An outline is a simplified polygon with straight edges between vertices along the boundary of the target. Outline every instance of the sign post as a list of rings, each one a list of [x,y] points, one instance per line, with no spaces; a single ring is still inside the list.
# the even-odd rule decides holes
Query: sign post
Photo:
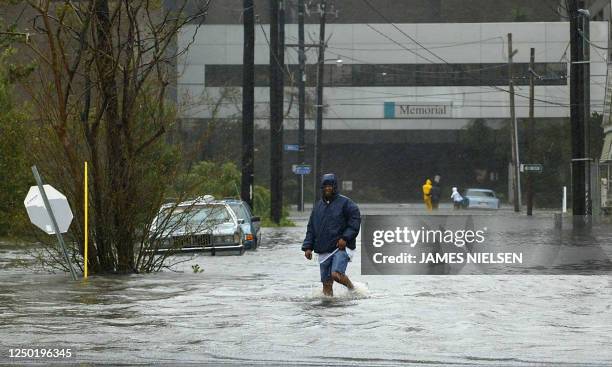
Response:
[[[300,175],[301,195],[300,199],[301,201],[301,206],[303,209],[304,205],[304,188],[303,190],[304,182],[304,175],[310,174],[311,172],[311,165],[304,164],[300,165],[294,164],[292,167],[293,174]]]
[[[86,160],[84,163],[84,278],[87,279],[88,277],[88,164]]]
[[[49,234],[56,234],[59,243],[65,258],[66,263],[70,271],[73,280],[77,280],[76,274],[68,255],[62,233],[67,231],[73,216],[65,196],[49,185],[44,185],[36,166],[31,167],[35,179],[37,183],[37,187],[32,185],[24,202],[31,222]],[[54,206],[60,211],[60,224],[59,224],[46,192],[53,194]],[[46,211],[46,216],[40,211],[41,201]]]

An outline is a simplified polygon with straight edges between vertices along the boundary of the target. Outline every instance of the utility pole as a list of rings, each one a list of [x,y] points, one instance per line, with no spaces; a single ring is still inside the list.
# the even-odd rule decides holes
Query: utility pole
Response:
[[[583,127],[585,123],[584,99],[584,59],[583,44],[580,33],[579,23],[578,0],[567,0],[569,18],[570,22],[570,53],[571,57],[570,74],[570,108],[572,151],[572,211],[574,216],[583,216],[587,214],[586,205],[586,196],[585,173],[586,157],[584,156],[585,148],[585,132]],[[581,223],[576,220],[576,224]]]
[[[518,129],[515,111],[515,99],[513,75],[513,57],[517,51],[512,48],[512,33],[508,33],[508,70],[510,98],[510,110],[512,131],[511,134],[513,167],[512,172],[513,197],[514,211],[520,212],[520,178],[519,165],[518,142]]]
[[[304,0],[298,0],[298,59],[299,63],[298,98],[299,109],[298,124],[298,144],[299,148],[298,153],[297,164],[305,164],[305,150],[305,80],[305,56],[304,33],[304,19],[305,9]],[[298,211],[304,211],[304,175],[295,175],[299,177],[298,188],[297,207]]]
[[[530,65],[529,70],[530,74],[529,95],[529,125],[527,130],[526,139],[528,163],[534,163],[533,147],[534,145],[534,95],[535,73],[535,48],[530,48]],[[527,201],[527,215],[532,216],[534,191],[533,182],[533,173],[527,172],[526,177]]]
[[[280,0],[271,0],[270,13],[270,50],[269,54],[270,70],[270,189],[271,193],[270,212],[271,219],[276,223],[280,222],[282,204],[280,203],[281,197],[279,183],[280,174],[279,170],[281,161],[282,149],[279,155],[278,148],[280,140],[280,135],[282,127],[281,119],[282,113],[282,106],[279,100],[279,92],[281,68],[279,57],[279,4]]]
[[[244,27],[243,72],[242,103],[242,164],[241,187],[241,199],[246,202],[253,208],[254,159],[254,42],[255,38],[254,15],[254,4],[253,0],[243,0]]]
[[[591,165],[592,159],[590,149],[590,43],[590,15],[588,10],[584,9],[584,1],[579,12],[581,21],[583,60],[583,89],[584,99],[583,103],[584,123],[584,157],[586,160],[584,164],[585,174],[585,214],[589,216],[592,215],[591,171]]]
[[[314,153],[315,157],[313,175],[313,188],[314,204],[320,196],[319,181],[321,177],[322,165],[321,159],[322,139],[323,111],[323,88],[324,66],[325,36],[326,10],[326,0],[322,0],[320,6],[320,21],[319,44],[319,51],[317,65],[317,111],[315,132]]]
[[[271,112],[270,131],[270,163],[271,219],[278,224],[282,216],[283,197],[282,193],[283,163],[283,104],[284,82],[283,78],[284,66],[284,0],[271,0],[270,37],[270,108]]]
[[[278,85],[276,90],[278,94],[278,116],[277,127],[277,140],[275,148],[276,162],[276,169],[275,173],[276,183],[276,207],[272,209],[273,213],[272,217],[277,225],[282,217],[283,201],[283,163],[284,153],[283,149],[284,127],[284,97],[285,49],[285,0],[279,0],[279,42],[277,51],[278,59]]]

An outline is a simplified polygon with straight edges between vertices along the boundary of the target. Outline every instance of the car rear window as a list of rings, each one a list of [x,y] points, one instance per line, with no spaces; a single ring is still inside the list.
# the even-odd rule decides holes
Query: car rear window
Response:
[[[242,204],[237,203],[235,204],[229,204],[231,208],[235,213],[238,219],[243,219],[245,220],[249,218],[248,214]]]

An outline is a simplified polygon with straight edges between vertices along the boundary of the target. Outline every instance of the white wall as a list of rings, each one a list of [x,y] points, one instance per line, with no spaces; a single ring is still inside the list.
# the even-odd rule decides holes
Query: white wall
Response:
[[[357,64],[430,63],[502,63],[507,61],[506,33],[513,33],[513,47],[519,51],[514,57],[514,62],[529,63],[530,47],[536,48],[535,62],[557,62],[569,60],[569,24],[565,22],[549,23],[522,23],[398,24],[397,27],[436,54],[432,55],[389,24],[328,24],[326,32],[330,39],[325,59],[341,58],[344,64]],[[343,129],[460,129],[473,118],[507,118],[509,114],[509,97],[507,93],[488,87],[329,87],[324,90],[326,104],[325,127]],[[189,50],[179,61],[178,96],[182,106],[181,115],[186,118],[211,118],[212,104],[219,99],[220,88],[204,88],[204,73],[206,64],[242,64],[242,44],[243,30],[241,25],[205,25],[200,27]],[[453,119],[409,120],[383,118],[383,105],[385,101],[412,103],[417,102],[453,103]],[[546,102],[536,101],[535,117],[569,117],[569,81],[567,86],[535,86],[536,98]],[[605,51],[591,47],[591,107],[593,111],[601,111],[603,102],[606,64]],[[268,26],[256,26],[255,64],[268,64],[269,51],[264,32],[269,39]],[[268,123],[268,88],[256,88],[256,117],[262,127]],[[607,48],[607,22],[591,22],[591,43]],[[528,117],[528,110],[528,86],[517,86],[516,91],[517,117]],[[218,116],[225,117],[239,115],[240,100],[239,91],[234,100],[220,106]],[[183,47],[194,38],[194,26],[185,26],[179,37],[179,47]],[[313,43],[318,41],[318,25],[306,25],[306,43]],[[297,25],[287,25],[286,30],[286,43],[297,43]],[[297,53],[294,48],[287,48],[285,63],[297,64]],[[307,53],[308,63],[316,63],[316,50],[312,49]],[[287,128],[295,128],[296,122],[288,119]],[[397,44],[376,32],[372,27],[402,45]],[[297,117],[295,102],[291,114]]]

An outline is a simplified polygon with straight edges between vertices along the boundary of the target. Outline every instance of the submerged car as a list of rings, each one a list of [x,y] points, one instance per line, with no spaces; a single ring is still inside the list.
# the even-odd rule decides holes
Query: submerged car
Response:
[[[497,198],[496,193],[492,190],[488,189],[470,188],[465,191],[463,196],[466,201],[466,207],[472,209],[470,208],[489,209],[498,209],[502,206],[499,198]]]
[[[179,203],[166,204],[161,208],[151,227],[151,234],[155,237],[153,241],[156,245],[155,252],[162,252],[169,251],[186,252],[202,251],[215,255],[220,252],[236,252],[242,255],[245,250],[245,237],[240,220],[228,204],[221,201],[216,201],[210,195],[192,200]]]
[[[252,212],[249,206],[246,202],[239,199],[227,198],[221,201],[228,204],[237,216],[240,225],[244,236],[243,242],[246,249],[256,249],[260,241],[260,217],[256,216],[253,216]]]

